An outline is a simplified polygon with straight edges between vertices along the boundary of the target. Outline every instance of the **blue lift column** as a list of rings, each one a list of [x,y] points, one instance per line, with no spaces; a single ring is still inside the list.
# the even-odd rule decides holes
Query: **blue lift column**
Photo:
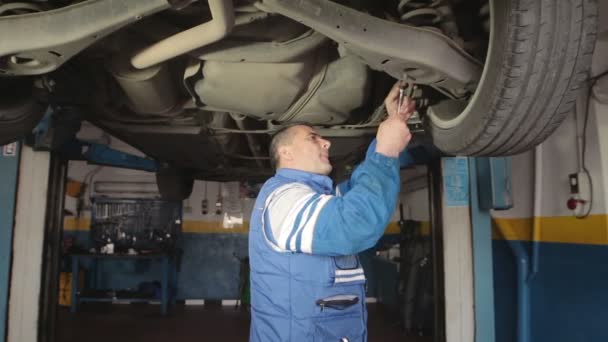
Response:
[[[10,284],[10,274],[12,258],[12,250],[14,219],[14,215],[16,199],[16,192],[18,179],[20,144],[16,142],[7,145],[1,146],[0,157],[0,175],[2,180],[0,182],[0,342],[5,342],[7,331],[8,299]]]
[[[445,309],[446,342],[459,341],[496,342],[495,323],[492,242],[492,231],[491,210],[503,210],[511,208],[513,204],[511,189],[511,158],[475,158],[456,157],[441,159],[442,183],[442,220]]]

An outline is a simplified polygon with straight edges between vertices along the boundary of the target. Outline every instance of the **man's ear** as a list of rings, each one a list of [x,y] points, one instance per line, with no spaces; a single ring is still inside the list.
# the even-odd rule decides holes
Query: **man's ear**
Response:
[[[290,147],[286,145],[284,145],[278,147],[278,153],[280,157],[281,160],[285,161],[289,161],[293,160],[293,153]]]

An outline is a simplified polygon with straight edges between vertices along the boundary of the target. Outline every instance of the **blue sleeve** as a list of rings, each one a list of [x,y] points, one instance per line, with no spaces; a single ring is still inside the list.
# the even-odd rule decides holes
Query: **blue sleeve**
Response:
[[[399,155],[399,163],[401,168],[404,168],[414,164],[414,159],[407,148]],[[336,186],[336,195],[341,196],[346,194],[352,188],[351,179],[347,180],[342,182]],[[373,139],[368,148],[366,154],[366,158],[371,156],[375,151],[377,142],[376,139]]]
[[[373,151],[369,151],[363,163],[353,173],[349,182],[349,191],[341,197],[333,197],[323,206],[316,221],[312,238],[312,254],[329,255],[351,255],[365,250],[374,246],[383,234],[395,209],[400,188],[399,169],[399,159],[387,157]]]

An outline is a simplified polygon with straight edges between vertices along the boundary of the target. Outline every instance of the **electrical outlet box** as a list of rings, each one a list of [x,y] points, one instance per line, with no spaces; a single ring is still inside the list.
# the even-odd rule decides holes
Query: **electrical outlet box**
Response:
[[[586,172],[580,172],[567,175],[569,179],[570,192],[571,196],[568,202],[568,208],[571,209],[576,217],[583,217],[588,213],[591,205],[592,196],[591,189],[591,180],[589,174]]]

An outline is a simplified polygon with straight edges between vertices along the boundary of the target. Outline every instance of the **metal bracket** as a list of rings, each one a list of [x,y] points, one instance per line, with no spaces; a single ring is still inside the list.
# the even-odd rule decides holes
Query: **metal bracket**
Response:
[[[33,130],[33,140],[30,144],[29,140],[27,145],[32,145],[32,148],[37,151],[51,151],[59,148],[74,139],[81,126],[82,117],[79,110],[74,108],[65,108],[49,106],[41,120]]]
[[[477,179],[479,190],[479,208],[485,210],[506,210],[513,207],[512,180],[511,174],[512,166],[510,157],[492,158],[480,157],[475,159],[477,174]]]

